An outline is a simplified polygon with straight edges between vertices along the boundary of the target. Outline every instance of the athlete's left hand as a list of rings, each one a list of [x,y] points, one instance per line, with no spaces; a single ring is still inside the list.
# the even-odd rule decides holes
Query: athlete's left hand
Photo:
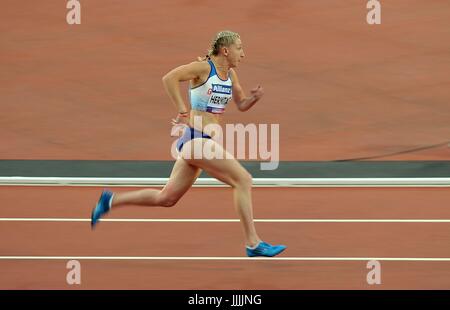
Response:
[[[253,88],[250,92],[255,101],[257,101],[263,96],[264,92],[263,88],[259,85],[257,87]]]

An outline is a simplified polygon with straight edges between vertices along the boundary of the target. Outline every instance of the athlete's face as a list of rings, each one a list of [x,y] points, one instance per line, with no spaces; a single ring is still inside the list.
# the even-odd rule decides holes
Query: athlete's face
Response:
[[[237,67],[239,63],[245,55],[243,49],[242,43],[240,39],[236,39],[236,41],[231,45],[227,48],[228,55],[227,56],[228,61],[230,65],[230,67]]]

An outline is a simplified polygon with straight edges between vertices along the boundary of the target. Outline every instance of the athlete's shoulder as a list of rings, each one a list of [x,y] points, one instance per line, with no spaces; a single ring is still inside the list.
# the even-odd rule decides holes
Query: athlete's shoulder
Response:
[[[206,61],[194,61],[186,65],[188,67],[192,70],[201,73],[208,73],[210,69],[210,64]]]

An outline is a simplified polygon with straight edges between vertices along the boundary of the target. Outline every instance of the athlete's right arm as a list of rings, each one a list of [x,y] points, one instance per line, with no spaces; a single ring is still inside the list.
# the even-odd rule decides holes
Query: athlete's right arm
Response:
[[[167,93],[177,109],[178,113],[187,112],[187,108],[181,96],[179,84],[184,81],[203,79],[208,75],[210,70],[208,62],[200,62],[196,61],[189,64],[183,65],[178,67],[174,69],[169,72],[162,78],[163,84]]]

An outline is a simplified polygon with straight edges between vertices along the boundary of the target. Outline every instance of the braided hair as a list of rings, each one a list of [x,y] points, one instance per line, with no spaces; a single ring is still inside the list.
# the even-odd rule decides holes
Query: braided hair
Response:
[[[219,53],[221,48],[223,47],[227,47],[235,43],[236,39],[239,39],[240,37],[238,33],[226,30],[225,31],[221,31],[217,33],[212,41],[209,49],[205,58],[205,60],[211,58],[211,56],[217,56]]]

